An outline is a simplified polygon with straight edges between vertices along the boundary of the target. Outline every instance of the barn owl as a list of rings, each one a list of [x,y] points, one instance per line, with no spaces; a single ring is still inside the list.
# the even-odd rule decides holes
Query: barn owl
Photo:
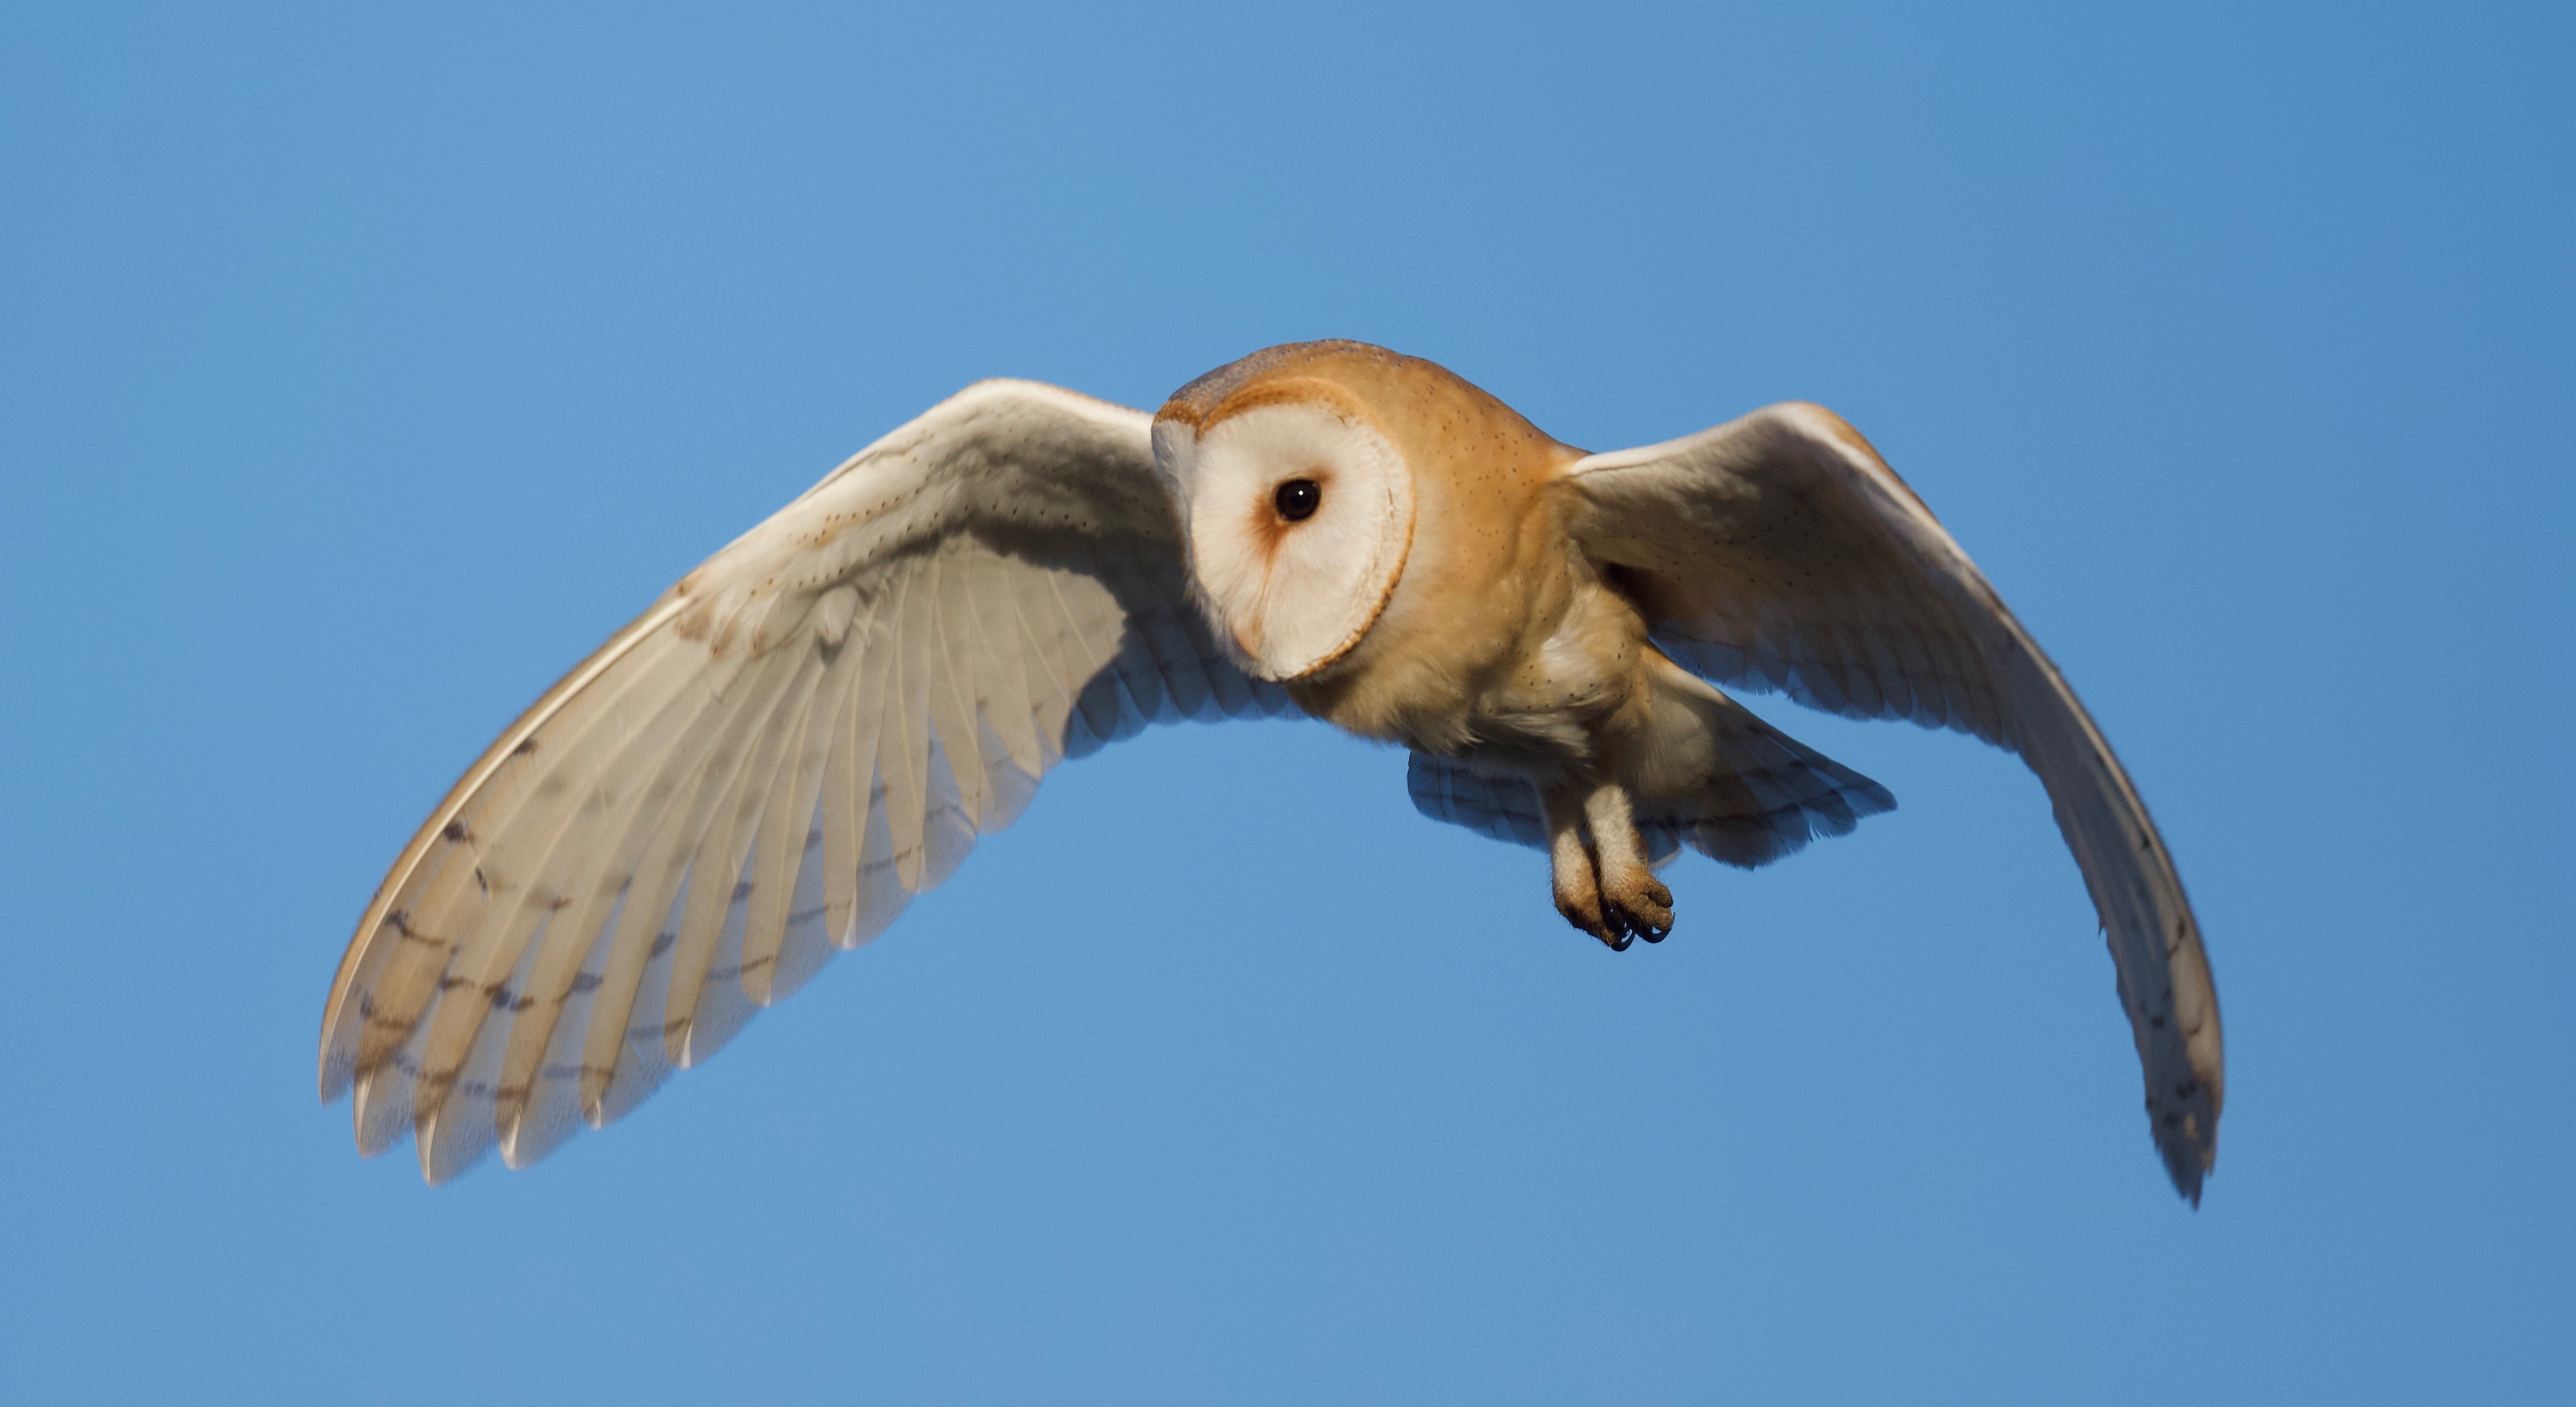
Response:
[[[2198,929],[2170,857],[2126,773],[2059,673],[1928,509],[1847,423],[1815,405],[1779,404],[1681,440],[1602,455],[1570,448],[1446,368],[1356,342],[1312,342],[1259,351],[1183,386],[1154,416],[1020,380],[977,383],[871,446],[682,579],[537,701],[466,773],[405,848],[364,913],[328,996],[319,1057],[323,1098],[350,1092],[358,1146],[373,1155],[409,1131],[433,1184],[497,1149],[516,1168],[623,1114],[952,873],[976,838],[1011,822],[1053,765],[1164,720],[1300,713],[1409,750],[1410,796],[1425,815],[1546,852],[1555,909],[1612,951],[1668,935],[1675,901],[1656,871],[1685,847],[1735,866],[1760,867],[1894,805],[1886,788],[1775,731],[1716,685],[1778,691],[1825,711],[1961,730],[2019,753],[2041,779],[2099,913],[2142,1064],[2150,1129],[2174,1185],[2195,1203],[2213,1160],[2224,1085],[2220,1016]]]

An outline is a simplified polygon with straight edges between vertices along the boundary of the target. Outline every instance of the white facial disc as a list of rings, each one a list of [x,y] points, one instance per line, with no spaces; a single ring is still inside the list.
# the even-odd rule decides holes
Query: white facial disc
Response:
[[[1285,402],[1253,407],[1211,425],[1190,448],[1171,442],[1165,466],[1184,500],[1195,573],[1212,625],[1240,651],[1257,677],[1282,681],[1308,674],[1343,655],[1366,633],[1396,586],[1410,543],[1415,508],[1409,472],[1392,444],[1358,412],[1315,402]],[[1293,521],[1280,510],[1281,486],[1310,479],[1320,492],[1311,516]]]

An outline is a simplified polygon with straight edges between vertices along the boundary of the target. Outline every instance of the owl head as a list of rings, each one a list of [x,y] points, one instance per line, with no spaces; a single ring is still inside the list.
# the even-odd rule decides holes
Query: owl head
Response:
[[[1351,651],[1382,613],[1401,579],[1414,536],[1416,504],[1414,477],[1391,429],[1345,378],[1319,373],[1330,360],[1392,358],[1392,354],[1358,343],[1304,343],[1266,349],[1203,376],[1175,394],[1154,420],[1153,453],[1182,519],[1198,601],[1219,639],[1231,643],[1250,674],[1277,682],[1313,675]]]

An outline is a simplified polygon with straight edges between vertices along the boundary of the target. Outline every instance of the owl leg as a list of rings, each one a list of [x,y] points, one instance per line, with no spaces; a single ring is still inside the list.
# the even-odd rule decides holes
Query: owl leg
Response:
[[[1624,951],[1635,937],[1659,943],[1673,925],[1672,896],[1648,866],[1643,840],[1634,822],[1632,803],[1624,788],[1611,784],[1592,789],[1551,789],[1545,796],[1553,872],[1552,889],[1557,909],[1573,925],[1617,951]]]
[[[1559,912],[1577,929],[1590,934],[1616,951],[1624,950],[1631,940],[1623,929],[1612,927],[1604,913],[1596,870],[1583,836],[1580,807],[1561,808],[1550,795],[1547,809],[1552,867],[1552,897]]]

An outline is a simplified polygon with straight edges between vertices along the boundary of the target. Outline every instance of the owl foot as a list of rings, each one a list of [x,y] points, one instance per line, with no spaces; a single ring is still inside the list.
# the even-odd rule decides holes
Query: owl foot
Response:
[[[1553,897],[1566,922],[1601,940],[1614,953],[1624,953],[1634,940],[1660,944],[1672,929],[1672,893],[1646,864],[1646,842],[1637,831],[1627,794],[1616,786],[1602,786],[1585,794],[1551,794],[1548,799],[1548,859],[1553,869]]]
[[[1673,898],[1669,889],[1641,865],[1614,873],[1603,887],[1607,915],[1624,924],[1633,935],[1651,943],[1660,943],[1670,932],[1674,923]]]
[[[1576,928],[1596,938],[1615,951],[1625,951],[1637,937],[1656,944],[1669,934],[1674,921],[1671,892],[1642,865],[1616,870],[1606,885],[1587,854],[1579,864],[1561,864],[1556,867],[1551,893],[1558,911]]]
[[[1558,911],[1575,927],[1593,936],[1615,951],[1625,951],[1636,937],[1655,944],[1669,934],[1674,920],[1671,891],[1653,876],[1624,791],[1615,786],[1604,786],[1578,797],[1549,797],[1548,819],[1551,827],[1552,893]]]

